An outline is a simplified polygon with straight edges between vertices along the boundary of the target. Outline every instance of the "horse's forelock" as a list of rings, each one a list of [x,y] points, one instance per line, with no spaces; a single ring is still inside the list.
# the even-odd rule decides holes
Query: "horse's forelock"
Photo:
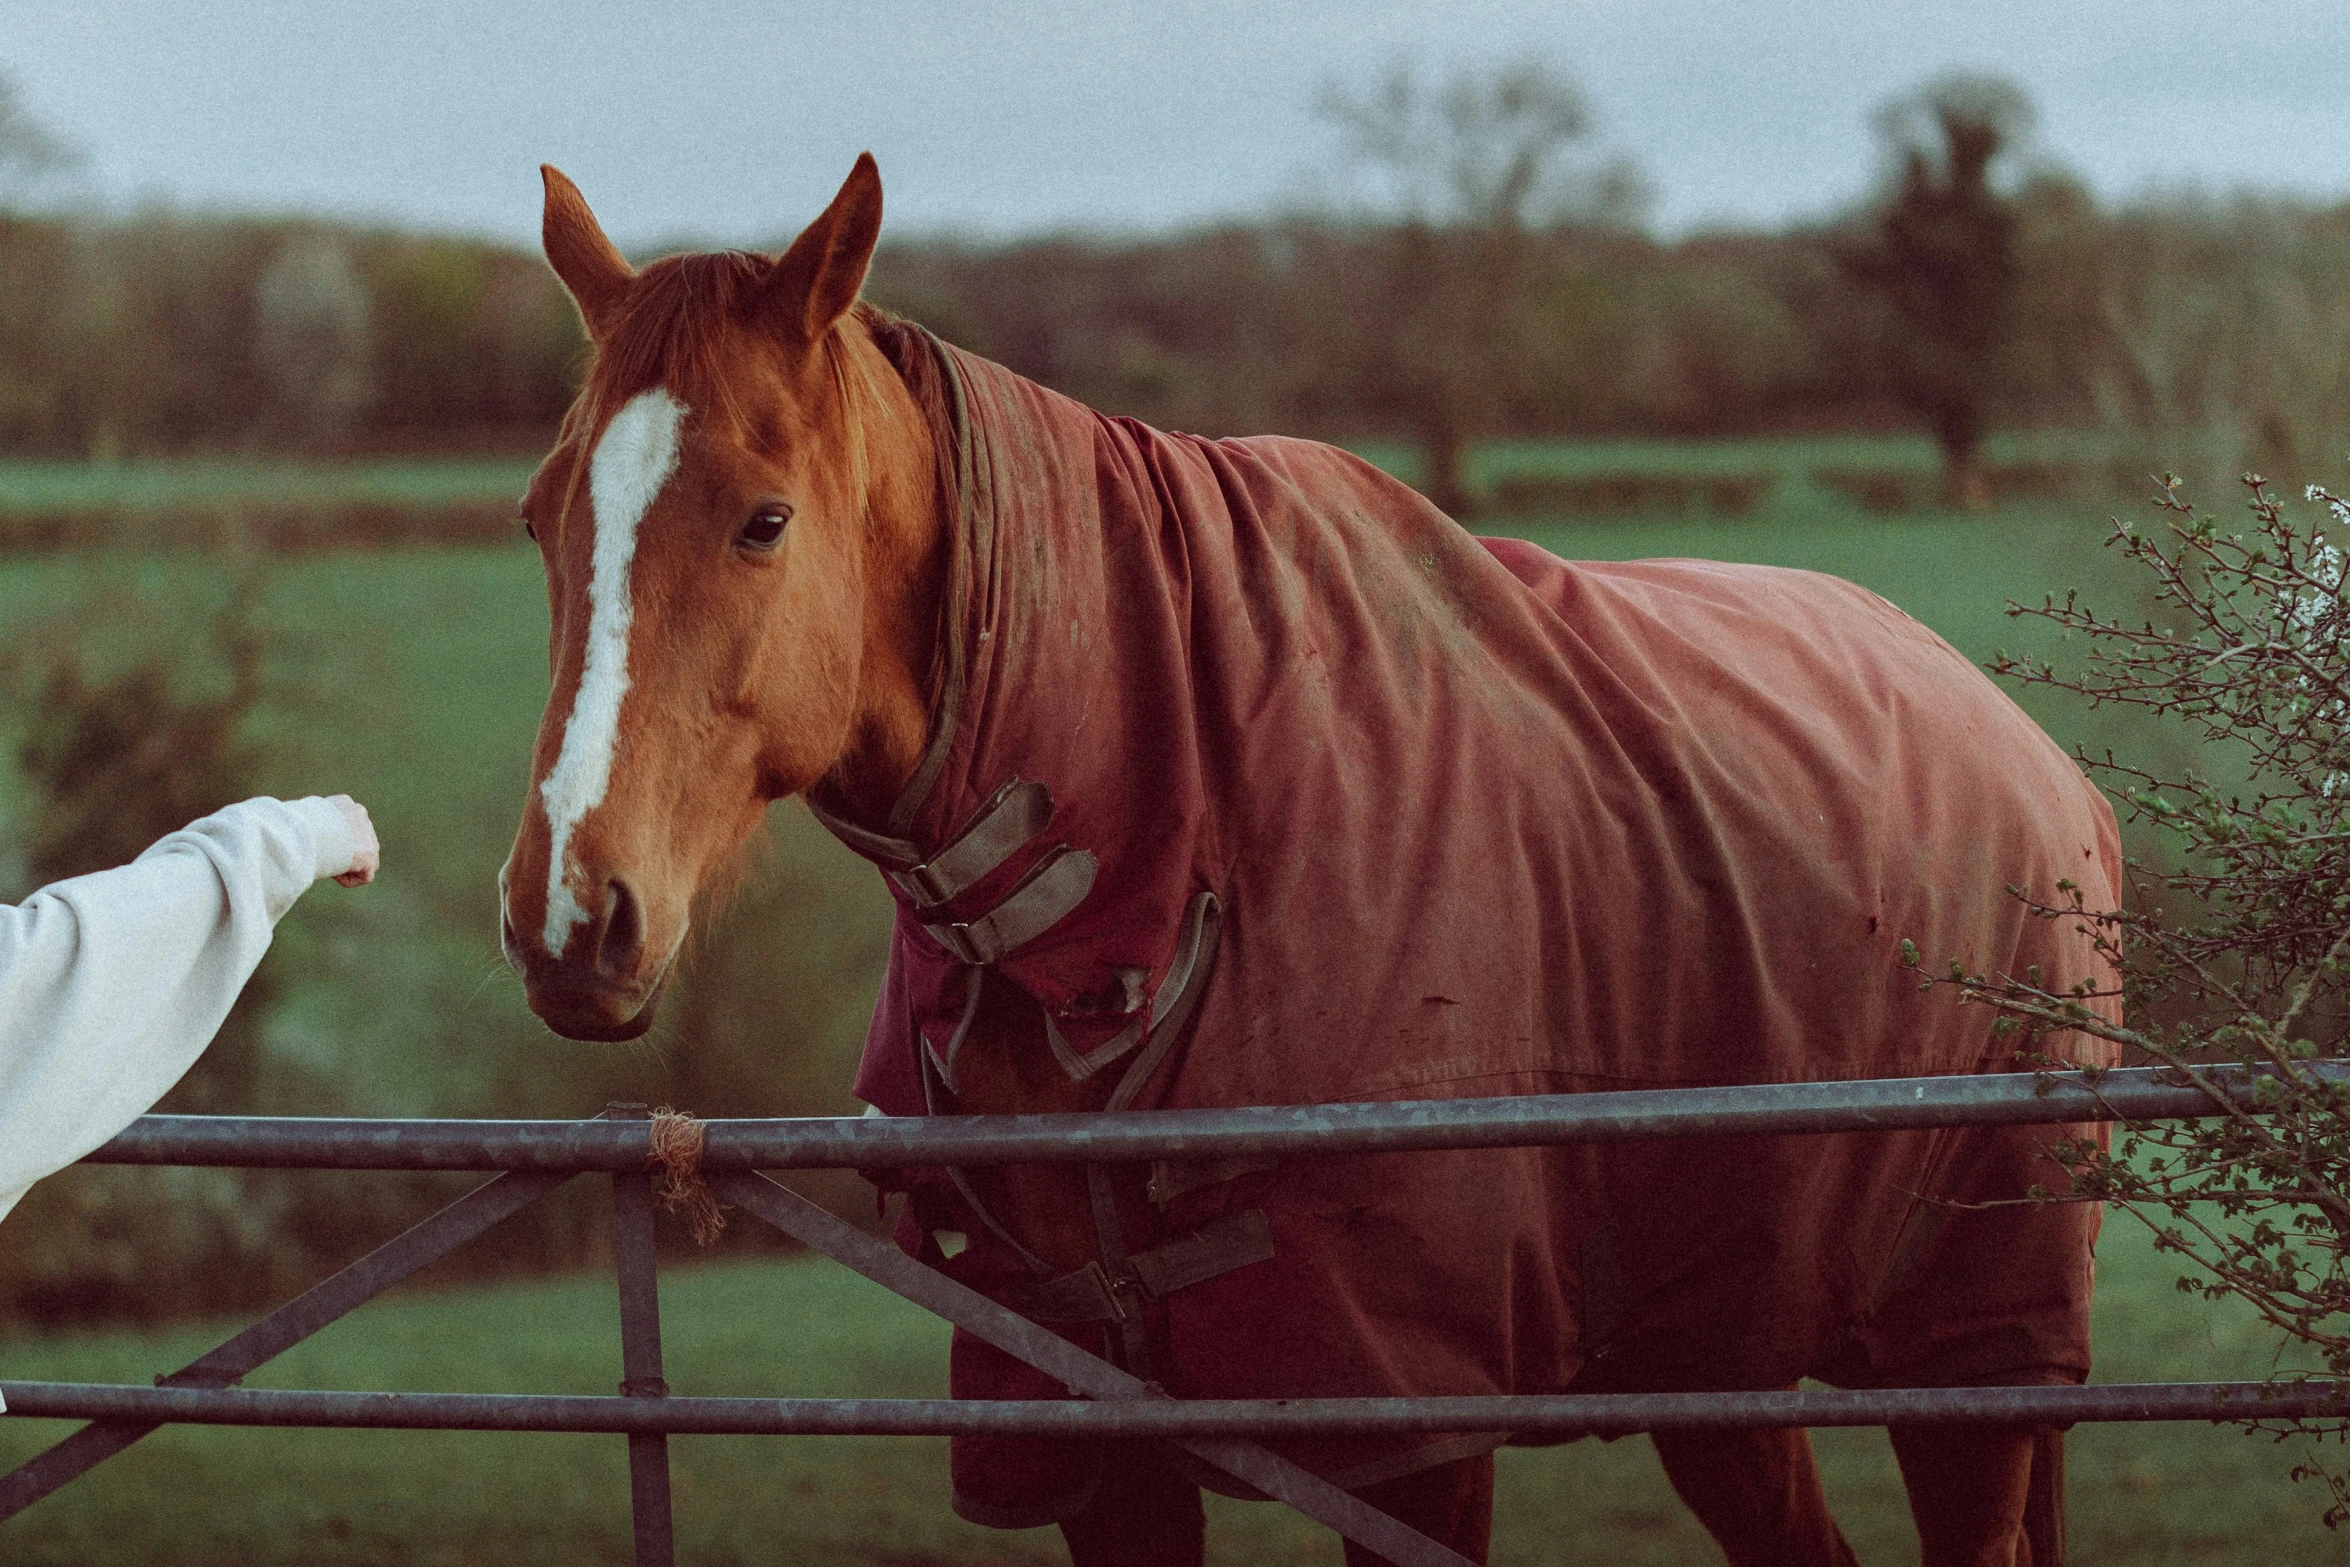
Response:
[[[740,250],[670,256],[647,265],[631,286],[624,307],[608,333],[599,343],[586,382],[566,424],[566,434],[590,436],[639,393],[660,385],[691,391],[695,406],[725,412],[740,424],[742,411],[729,396],[724,361],[728,346],[750,329],[747,306],[773,263],[766,257]]]

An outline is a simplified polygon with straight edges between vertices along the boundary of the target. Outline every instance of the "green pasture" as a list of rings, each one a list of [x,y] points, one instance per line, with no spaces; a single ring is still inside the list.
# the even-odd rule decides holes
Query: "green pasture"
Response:
[[[0,459],[0,514],[117,511],[162,511],[218,505],[375,505],[425,507],[518,501],[536,463],[535,457],[312,459],[258,459],[231,455],[168,459],[130,459],[102,462]]]
[[[496,952],[494,879],[527,790],[528,755],[545,693],[545,601],[535,552],[514,545],[306,552],[283,558],[89,552],[0,557],[0,623],[19,652],[68,638],[94,639],[101,658],[195,644],[212,609],[243,583],[272,639],[271,755],[261,785],[280,794],[349,791],[375,811],[387,853],[383,880],[359,894],[321,887],[287,917],[273,959],[290,993],[272,1035],[335,1090],[289,1108],[369,1114],[573,1114],[616,1094],[740,1113],[838,1109],[878,965],[889,906],[876,880],[793,807],[780,809],[752,891],[697,950],[671,1017],[646,1044],[613,1050],[557,1043],[529,1018]],[[2009,620],[2004,604],[2078,586],[2127,606],[2101,548],[2104,517],[2045,506],[1963,518],[1939,513],[1884,520],[1830,507],[1797,521],[1671,519],[1518,527],[1562,555],[1625,558],[1673,553],[1828,569],[1873,587],[1980,659],[1999,647],[2050,647],[2039,622]],[[2106,743],[2120,733],[2109,719],[2027,691],[2021,698],[2060,738]],[[684,1033],[727,1032],[758,1065],[711,1079],[712,1050],[681,1051]],[[0,769],[0,846],[12,806]],[[713,1006],[691,1004],[699,983]]]
[[[0,457],[0,514],[163,512],[217,507],[406,506],[418,508],[502,504],[518,499],[535,465],[536,456],[297,458],[208,455],[92,462]],[[1817,434],[1716,440],[1635,437],[1570,441],[1525,439],[1490,442],[1478,449],[1469,465],[1472,485],[1483,490],[1514,476],[1586,477],[1613,473],[1701,477],[1767,472],[1788,482],[1774,510],[1793,511],[1837,503],[1807,482],[1819,470],[1883,470],[1914,475],[1932,474],[1937,450],[1923,435],[1890,432]],[[1990,439],[1985,454],[1992,465],[2106,463],[2116,455],[2105,437],[2080,431],[2003,433]],[[1401,442],[1351,442],[1358,453],[1409,480],[1417,470],[1416,452]]]
[[[1487,442],[1473,451],[1467,470],[1473,488],[1484,488],[1510,475],[1586,476],[1616,472],[1661,475],[1727,475],[1760,470],[1795,480],[1818,468],[1877,468],[1928,475],[1938,466],[1938,449],[1925,434],[1904,432],[1822,432],[1729,440],[1640,436],[1580,440],[1516,439]],[[2105,462],[2115,455],[2112,441],[2092,431],[1999,432],[1986,442],[1985,459],[1993,464]],[[1411,446],[1391,441],[1348,442],[1350,449],[1409,482],[1415,478],[1419,459]]]
[[[0,1527],[0,1558],[27,1567],[297,1567],[311,1563],[560,1567],[627,1560],[625,1443],[616,1438],[518,1434],[287,1432],[172,1427]],[[947,1508],[946,1445],[937,1440],[683,1438],[672,1443],[681,1562],[689,1564],[1046,1563],[1063,1560],[1053,1531],[1002,1533],[961,1524]],[[670,1386],[692,1395],[941,1397],[945,1332],[916,1309],[819,1258],[788,1257],[672,1269],[663,1293]],[[2080,1427],[2071,1435],[2073,1559],[2084,1565],[2350,1563],[2350,1542],[2322,1528],[2320,1495],[2285,1478],[2298,1449],[2206,1425]],[[618,1375],[616,1307],[606,1278],[550,1278],[453,1292],[406,1291],[363,1309],[250,1379],[253,1386],[610,1393]],[[1652,1567],[1719,1559],[1668,1489],[1645,1438],[1502,1454],[1494,1561],[1507,1567],[1583,1563]],[[2097,1380],[2112,1382],[2259,1377],[2272,1364],[2265,1336],[2243,1312],[2214,1309],[2170,1289],[2171,1270],[2128,1219],[2115,1218],[2102,1248]],[[197,1354],[234,1325],[208,1322],[148,1333],[93,1333],[0,1342],[0,1378],[140,1382]],[[1918,1560],[1905,1500],[1881,1430],[1820,1432],[1817,1439],[1833,1502],[1863,1561],[1878,1567]],[[1212,1501],[1211,1563],[1337,1563],[1333,1537],[1276,1506]],[[0,1465],[14,1465],[71,1426],[0,1418]]]

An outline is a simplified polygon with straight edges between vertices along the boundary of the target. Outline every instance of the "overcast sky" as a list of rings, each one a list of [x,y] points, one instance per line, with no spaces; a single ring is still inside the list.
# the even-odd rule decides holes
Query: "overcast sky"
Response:
[[[1580,76],[1597,108],[1601,142],[1638,160],[1658,193],[1653,217],[1666,232],[1825,215],[1865,188],[1874,167],[1870,106],[1954,67],[2008,74],[2039,104],[2042,146],[2108,198],[2189,185],[2350,197],[2350,0],[1802,0],[1413,0],[1151,0],[973,0],[787,4],[411,0],[381,7],[316,0],[0,0],[0,56],[37,116],[84,151],[83,199],[353,215],[527,239],[536,231],[538,161],[572,173],[623,243],[685,238],[749,244],[786,234],[815,213],[861,147],[878,154],[894,227],[983,232],[1154,227],[1259,211],[1311,191],[1333,148],[1311,105],[1323,82],[1367,83],[1399,58],[1441,68],[1538,54]]]

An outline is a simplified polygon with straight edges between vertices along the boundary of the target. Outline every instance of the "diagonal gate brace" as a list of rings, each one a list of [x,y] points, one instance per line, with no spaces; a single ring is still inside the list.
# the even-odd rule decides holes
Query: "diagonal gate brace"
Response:
[[[156,1379],[163,1386],[225,1388],[362,1304],[570,1180],[573,1172],[508,1172],[491,1180],[324,1280],[176,1372]],[[158,1429],[158,1425],[131,1421],[98,1421],[81,1429],[0,1478],[0,1520],[5,1520]]]
[[[1075,1392],[1094,1399],[1166,1398],[1149,1384],[844,1221],[767,1176],[755,1173],[712,1174],[707,1183],[719,1196],[897,1294],[1058,1379]],[[1195,1455],[1402,1567],[1472,1567],[1468,1560],[1326,1480],[1252,1442],[1235,1438],[1183,1439],[1180,1444]]]

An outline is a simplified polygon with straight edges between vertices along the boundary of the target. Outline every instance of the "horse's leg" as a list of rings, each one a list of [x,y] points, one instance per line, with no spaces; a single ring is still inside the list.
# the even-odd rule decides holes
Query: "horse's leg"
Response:
[[[1095,1495],[1084,1511],[1059,1524],[1074,1567],[1200,1567],[1204,1560],[1204,1512],[1199,1488],[1145,1447],[1118,1448],[1107,1455]]]
[[[1490,1452],[1475,1457],[1437,1465],[1353,1493],[1374,1507],[1475,1562],[1485,1563],[1489,1549],[1494,1485],[1494,1458]],[[1344,1545],[1346,1567],[1376,1567],[1388,1560],[1349,1540]]]
[[[2023,1523],[2031,1567],[2064,1567],[2067,1552],[2065,1499],[2066,1495],[2065,1428],[2057,1426],[2035,1427],[2030,1487]]]
[[[1827,1506],[1808,1432],[1798,1429],[1653,1432],[1652,1441],[1674,1489],[1724,1551],[1731,1567],[1852,1567],[1857,1560]]]
[[[2033,1562],[2024,1526],[2033,1477],[2037,1433],[2034,1428],[1937,1425],[1892,1426],[1889,1431],[1921,1539],[1921,1567],[2056,1567]]]

